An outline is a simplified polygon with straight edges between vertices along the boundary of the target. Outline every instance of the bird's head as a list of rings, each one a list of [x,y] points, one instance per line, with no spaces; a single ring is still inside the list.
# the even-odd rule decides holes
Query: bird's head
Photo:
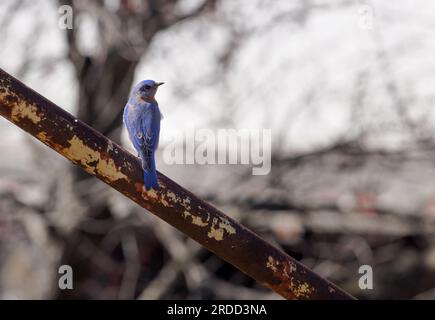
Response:
[[[141,99],[147,101],[153,100],[157,90],[160,85],[164,84],[164,82],[156,82],[153,80],[146,80],[142,81],[134,87],[132,94],[136,99]]]

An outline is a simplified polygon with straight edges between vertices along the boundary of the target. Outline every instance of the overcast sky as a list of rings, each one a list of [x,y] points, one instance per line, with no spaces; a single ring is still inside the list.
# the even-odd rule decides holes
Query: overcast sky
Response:
[[[358,116],[366,126],[373,127],[372,143],[396,146],[407,139],[396,125],[397,117],[395,107],[385,84],[393,80],[402,99],[410,102],[407,106],[412,116],[432,119],[427,111],[432,108],[435,100],[433,86],[435,74],[435,39],[432,35],[435,25],[435,3],[431,1],[348,1],[349,5],[334,5],[344,1],[312,1],[316,7],[301,24],[282,14],[298,6],[298,1],[277,1],[271,9],[263,1],[243,1],[243,5],[234,1],[224,1],[217,11],[233,24],[251,32],[242,40],[225,77],[214,77],[219,71],[216,61],[229,44],[230,34],[222,21],[200,19],[180,24],[158,35],[137,70],[135,82],[148,78],[166,82],[157,95],[164,117],[162,124],[161,143],[165,144],[176,131],[189,126],[197,128],[219,127],[215,122],[225,112],[234,120],[233,126],[241,128],[272,128],[275,139],[280,134],[286,138],[281,142],[285,150],[300,151],[327,144],[353,126],[351,116],[360,79],[365,79],[364,96]],[[14,16],[6,38],[0,40],[0,67],[13,75],[17,74],[26,54],[34,59],[33,68],[22,79],[26,84],[67,110],[73,112],[77,101],[76,94],[77,86],[72,67],[64,58],[66,48],[62,31],[57,26],[57,8],[49,1],[40,0]],[[4,120],[0,120],[0,148],[14,148],[7,139],[20,139],[19,130]],[[93,45],[92,22],[86,28],[82,50],[97,50]],[[367,6],[373,10],[373,26],[366,28],[362,24],[362,14]],[[5,18],[3,9],[14,1],[8,0],[0,3],[0,24]],[[383,52],[387,55],[389,73],[385,74],[382,59],[376,59]],[[49,59],[55,60],[44,69],[40,67],[40,62]],[[375,131],[389,128],[381,135]],[[33,41],[35,32],[39,35],[37,42]],[[331,8],[323,8],[330,3]]]

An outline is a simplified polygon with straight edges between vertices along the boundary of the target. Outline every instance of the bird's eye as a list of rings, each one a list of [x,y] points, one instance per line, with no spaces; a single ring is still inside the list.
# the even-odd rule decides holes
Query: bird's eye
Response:
[[[143,87],[147,90],[151,89],[151,87],[152,86],[146,85]]]

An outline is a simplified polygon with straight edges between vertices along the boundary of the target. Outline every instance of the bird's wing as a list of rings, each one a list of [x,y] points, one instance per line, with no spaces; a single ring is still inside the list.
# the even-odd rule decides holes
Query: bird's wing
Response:
[[[128,104],[125,108],[124,113],[123,120],[129,134],[129,137],[133,145],[137,152],[139,152],[142,150],[144,142],[142,136],[143,136],[142,129],[141,125],[137,125],[142,123],[141,122],[135,115],[134,115],[130,113],[135,111],[133,110],[129,110]]]
[[[142,121],[142,126],[144,134],[144,146],[153,150],[157,147],[158,143],[160,126],[160,121],[161,117],[157,106],[153,104],[150,104],[147,109],[143,116]]]
[[[148,168],[150,167],[150,161],[154,151],[158,146],[160,126],[160,113],[157,106],[153,104],[150,104],[143,115],[142,120],[142,132],[143,134],[141,138],[143,143],[142,148],[144,155],[144,159]]]

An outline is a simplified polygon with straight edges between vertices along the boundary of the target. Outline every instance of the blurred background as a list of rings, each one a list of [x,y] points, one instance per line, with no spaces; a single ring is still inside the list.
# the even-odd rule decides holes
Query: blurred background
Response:
[[[166,82],[157,95],[163,115],[160,151],[171,141],[173,133],[191,128],[272,129],[272,167],[270,175],[254,176],[247,165],[165,165],[159,151],[157,169],[200,196],[356,297],[363,299],[435,299],[435,90],[433,86],[435,78],[435,3],[429,1],[283,0],[110,0],[102,1],[8,0],[0,2],[0,67],[107,136],[131,150],[122,127],[122,113],[131,85],[148,78]],[[75,166],[1,117],[0,126],[0,299],[276,299],[280,298],[109,187]],[[58,290],[58,267],[63,264],[71,265],[74,271],[74,290]],[[361,290],[358,285],[360,265],[373,267],[373,290]],[[59,27],[61,5],[71,5],[74,16],[74,29],[64,30]]]

